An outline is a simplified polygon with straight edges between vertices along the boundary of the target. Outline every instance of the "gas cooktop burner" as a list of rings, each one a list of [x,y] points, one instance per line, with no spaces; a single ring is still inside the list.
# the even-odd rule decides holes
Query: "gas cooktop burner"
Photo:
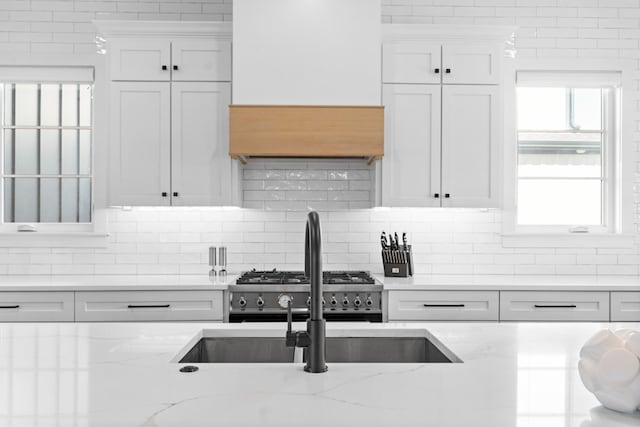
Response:
[[[244,273],[237,279],[236,284],[309,284],[311,280],[301,271],[278,271],[274,269],[270,271],[257,271],[254,269]],[[323,274],[323,282],[327,284],[375,284],[375,280],[367,271],[325,271]]]

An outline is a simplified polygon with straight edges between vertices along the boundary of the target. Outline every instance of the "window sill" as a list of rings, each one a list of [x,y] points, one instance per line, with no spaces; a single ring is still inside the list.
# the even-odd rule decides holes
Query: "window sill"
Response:
[[[578,234],[516,233],[506,233],[502,235],[502,247],[513,248],[540,247],[585,247],[589,248],[593,247],[604,248],[628,248],[633,247],[635,238],[634,234]]]
[[[4,232],[0,234],[0,247],[33,247],[62,248],[103,248],[107,246],[107,239],[109,234],[105,233],[89,232]]]

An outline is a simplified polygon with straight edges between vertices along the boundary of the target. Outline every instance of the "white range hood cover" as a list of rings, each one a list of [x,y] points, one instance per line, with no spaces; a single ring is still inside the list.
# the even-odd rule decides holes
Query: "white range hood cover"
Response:
[[[381,11],[380,0],[233,0],[233,104],[306,105],[381,105]]]

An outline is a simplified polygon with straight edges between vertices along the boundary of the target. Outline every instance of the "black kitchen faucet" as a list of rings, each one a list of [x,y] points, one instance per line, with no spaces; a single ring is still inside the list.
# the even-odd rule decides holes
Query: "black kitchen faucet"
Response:
[[[321,373],[327,371],[325,350],[326,346],[326,322],[323,317],[322,296],[322,290],[323,280],[321,254],[321,235],[319,214],[312,210],[308,215],[306,226],[305,241],[305,275],[310,278],[311,298],[310,317],[307,321],[307,331],[292,331],[292,316],[291,299],[288,303],[288,313],[287,317],[288,325],[286,336],[286,347],[307,347],[307,360],[304,370],[311,373]]]

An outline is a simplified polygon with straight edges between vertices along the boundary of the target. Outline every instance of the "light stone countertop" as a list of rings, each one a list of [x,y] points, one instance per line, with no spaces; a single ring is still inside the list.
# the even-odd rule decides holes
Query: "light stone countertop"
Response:
[[[386,290],[501,290],[506,291],[529,290],[552,291],[636,291],[640,292],[640,276],[559,275],[555,276],[547,275],[416,275],[407,278],[385,277],[381,274],[375,274],[376,279],[383,283]]]
[[[229,274],[224,278],[212,278],[207,275],[10,275],[0,276],[0,291],[96,291],[177,290],[226,290],[228,285],[235,282],[238,274]]]
[[[640,324],[550,323],[493,324],[487,323],[327,324],[328,335],[349,335],[348,330],[380,335],[416,333],[434,337],[459,357],[464,363],[438,364],[330,364],[326,374],[309,374],[302,371],[303,364],[199,364],[200,370],[194,373],[179,373],[180,364],[171,362],[202,335],[221,335],[284,336],[285,324],[254,324],[136,323],[52,324],[0,324],[0,426],[142,426],[146,427],[237,426],[338,426],[529,427],[628,427],[640,425],[640,413],[624,415],[604,409],[582,385],[577,370],[579,348],[588,338],[603,327],[640,329]]]

